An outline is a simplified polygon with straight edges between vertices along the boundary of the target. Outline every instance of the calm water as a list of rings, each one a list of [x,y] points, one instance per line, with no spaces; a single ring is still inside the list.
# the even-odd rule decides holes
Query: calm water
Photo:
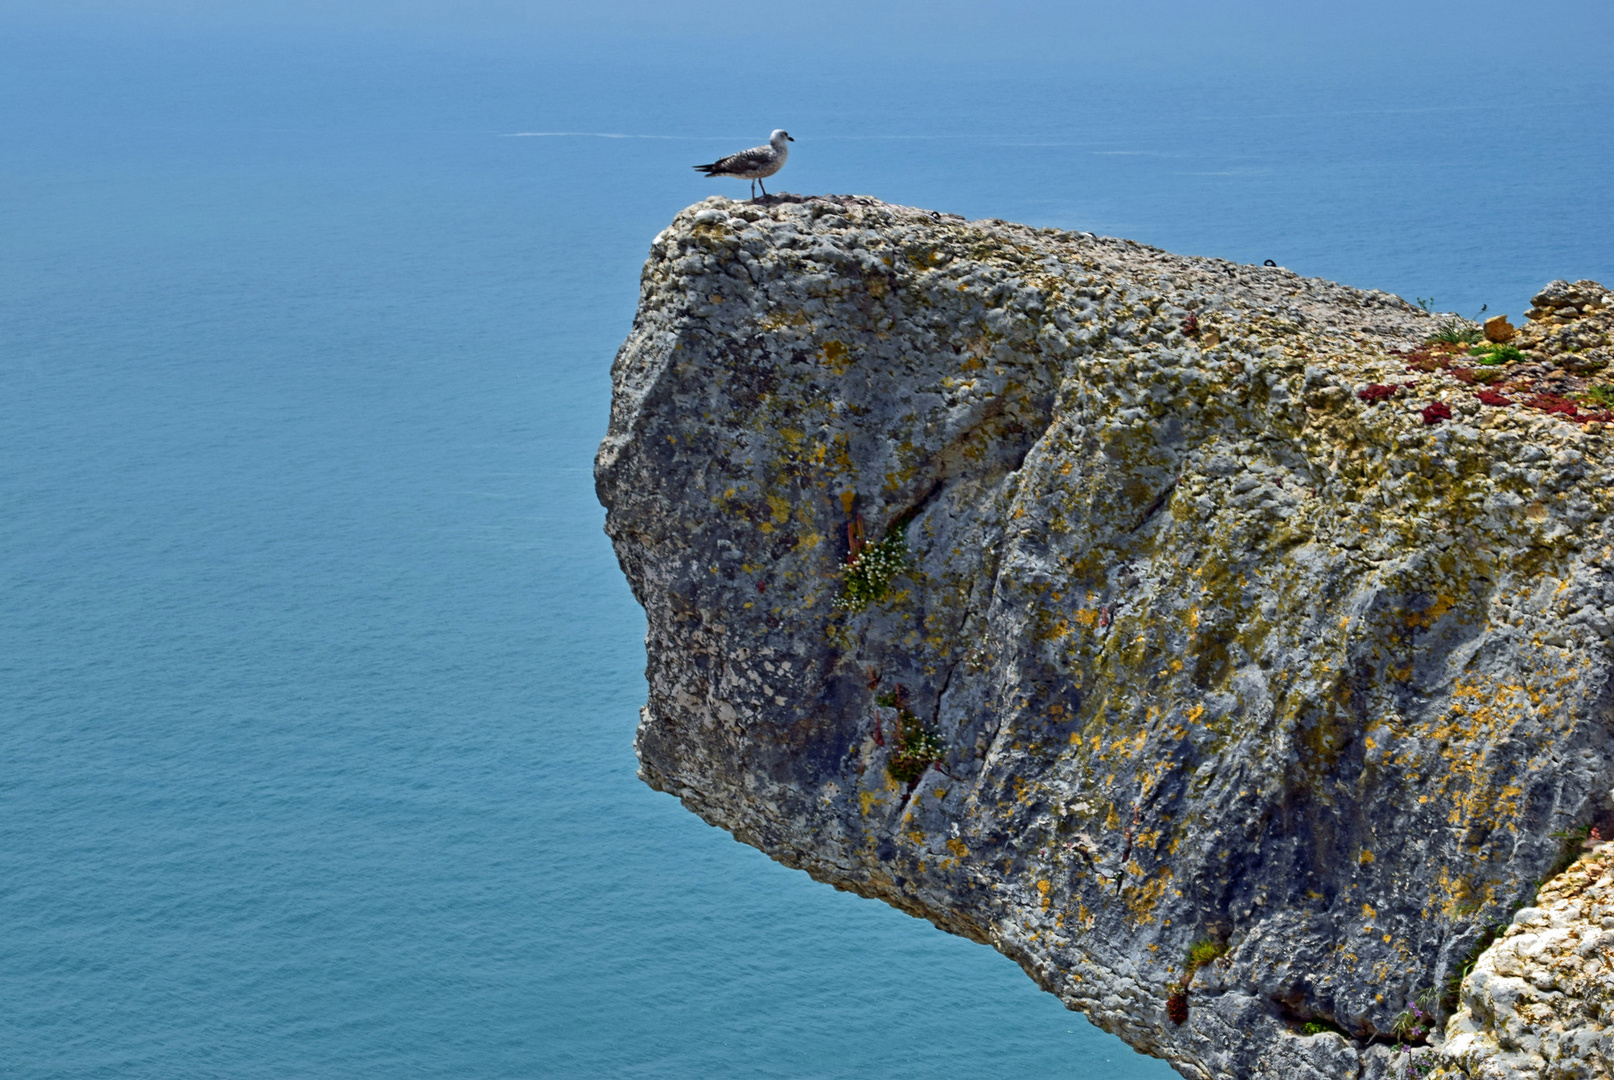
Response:
[[[1435,298],[1441,308],[1516,312],[1552,276],[1614,278],[1614,160],[1608,138],[1614,82],[1599,64],[1239,65],[1212,59],[1141,69],[1038,56],[1035,62],[838,53],[826,31],[771,67],[765,92],[637,38],[615,50],[593,30],[506,40],[331,28],[43,21],[0,6],[0,924],[0,1072],[16,1077],[975,1077],[1162,1078],[1170,1073],[1068,1013],[996,953],[775,866],[636,782],[630,740],[643,692],[642,623],[602,535],[589,464],[606,419],[609,359],[628,326],[647,242],[680,206],[724,187],[687,168],[787,125],[799,140],[780,188],[861,192],[943,210],[1089,229]]]

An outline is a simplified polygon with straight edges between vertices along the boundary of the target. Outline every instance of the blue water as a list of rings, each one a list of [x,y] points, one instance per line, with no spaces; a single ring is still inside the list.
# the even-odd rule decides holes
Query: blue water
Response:
[[[774,25],[756,10],[603,7],[355,5],[339,19],[291,2],[281,5],[0,5],[0,1074],[19,1077],[1165,1077],[1169,1071],[1071,1015],[998,954],[776,866],[636,782],[630,741],[643,691],[642,621],[602,536],[589,465],[606,420],[609,358],[630,324],[647,242],[680,206],[718,190],[687,167],[788,126],[799,140],[779,188],[858,192],[949,211],[1089,229],[1431,297],[1442,308],[1515,312],[1551,276],[1614,278],[1611,109],[1607,10],[1566,4],[1546,29],[1432,5],[1397,29],[1299,24],[1247,3],[1226,26],[1189,3],[1158,2],[1137,16],[1032,2],[974,22],[962,6],[884,7],[860,35],[799,12]],[[712,54],[761,57],[743,79],[709,61]]]

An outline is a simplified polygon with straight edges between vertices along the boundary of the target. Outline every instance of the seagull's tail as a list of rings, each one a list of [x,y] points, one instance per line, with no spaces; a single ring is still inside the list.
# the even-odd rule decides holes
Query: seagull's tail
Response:
[[[711,177],[719,175],[720,163],[714,162],[714,163],[692,166],[695,170],[703,172],[704,175]]]

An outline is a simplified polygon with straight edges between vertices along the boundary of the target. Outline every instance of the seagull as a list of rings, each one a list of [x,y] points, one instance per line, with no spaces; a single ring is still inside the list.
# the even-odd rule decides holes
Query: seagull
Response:
[[[702,171],[707,177],[729,176],[752,180],[752,199],[755,199],[757,185],[764,178],[772,176],[782,168],[788,158],[789,150],[786,144],[795,140],[784,130],[780,129],[772,132],[768,144],[748,149],[719,159],[713,163],[694,166],[695,170]],[[765,198],[767,194],[764,184],[762,191]]]

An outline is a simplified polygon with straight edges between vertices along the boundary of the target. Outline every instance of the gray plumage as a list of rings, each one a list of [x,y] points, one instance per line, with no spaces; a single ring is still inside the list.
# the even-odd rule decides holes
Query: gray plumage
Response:
[[[719,159],[712,163],[693,167],[708,177],[726,176],[751,180],[753,200],[758,185],[762,179],[773,175],[783,167],[789,155],[788,143],[794,141],[785,130],[780,129],[772,131],[769,144],[748,149]],[[761,191],[766,198],[767,193],[764,185]]]

